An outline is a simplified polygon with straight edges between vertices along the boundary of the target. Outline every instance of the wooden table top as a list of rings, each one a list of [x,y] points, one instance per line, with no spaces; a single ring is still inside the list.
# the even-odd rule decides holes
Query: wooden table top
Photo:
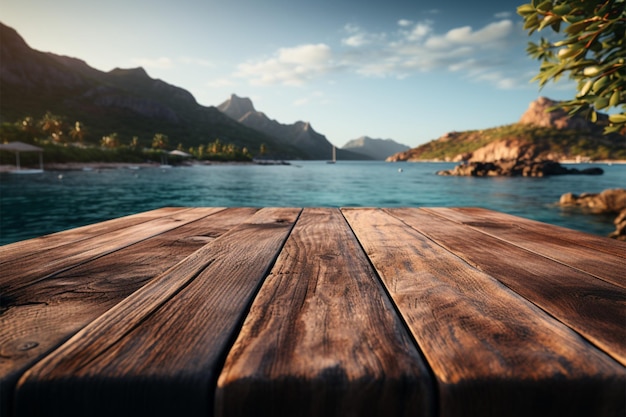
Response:
[[[625,416],[626,404],[626,244],[501,213],[477,208],[345,208],[164,208],[0,247],[0,416],[364,416]]]

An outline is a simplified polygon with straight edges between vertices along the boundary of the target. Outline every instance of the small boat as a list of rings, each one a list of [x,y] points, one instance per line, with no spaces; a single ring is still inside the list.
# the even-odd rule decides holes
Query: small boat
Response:
[[[327,161],[328,164],[335,164],[336,162],[336,148],[334,145],[332,148],[332,160]]]
[[[8,172],[11,174],[39,174],[44,172],[44,170],[42,169],[18,169],[16,170],[12,170]]]

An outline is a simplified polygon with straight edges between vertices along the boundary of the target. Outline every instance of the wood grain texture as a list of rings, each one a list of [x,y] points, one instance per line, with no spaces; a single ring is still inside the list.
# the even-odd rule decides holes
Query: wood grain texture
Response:
[[[547,239],[558,237],[559,240],[571,242],[572,244],[584,246],[596,252],[609,254],[626,259],[626,242],[586,233],[513,215],[501,212],[479,208],[463,208],[443,209],[437,208],[436,210],[441,214],[453,211],[459,215],[463,214],[474,218],[474,220],[469,220],[467,224],[474,224],[478,225],[485,221],[496,221],[500,224],[526,231],[543,235]]]
[[[439,383],[439,410],[441,416],[552,416],[557,415],[580,416],[614,416],[624,412],[624,368],[590,344],[576,333],[503,285],[492,277],[474,268],[427,237],[408,227],[400,220],[380,210],[344,209],[343,212],[414,335]],[[398,218],[414,220],[419,225],[440,220],[426,214],[416,215],[417,210],[391,210]],[[466,233],[463,227],[455,225],[459,235]]]
[[[549,229],[543,223],[540,228],[531,223],[527,224],[522,228],[507,221],[507,217],[502,217],[496,212],[479,209],[463,210],[447,208],[443,208],[434,210],[424,209],[435,214],[468,226],[494,237],[582,271],[626,289],[626,245],[621,242],[607,239],[610,243],[615,242],[615,251],[619,252],[622,248],[622,256],[599,251],[566,239],[561,238],[561,228],[553,228],[551,233],[547,233]]]
[[[626,315],[626,291],[620,287],[606,282],[595,277],[490,236],[468,227],[462,227],[456,223],[420,210],[400,209],[388,209],[390,213],[466,261],[471,265],[487,273],[573,329],[624,365],[626,365],[626,327],[623,322]]]
[[[216,398],[216,416],[429,416],[434,414],[434,392],[427,369],[349,228],[337,209],[305,209],[258,296],[228,357],[218,383]]]
[[[103,256],[57,275],[53,278],[41,281],[29,286],[16,289],[7,288],[2,295],[4,301],[0,315],[0,415],[8,415],[7,408],[11,401],[13,389],[18,378],[27,368],[66,340],[90,322],[133,292],[198,249],[231,229],[255,213],[256,209],[215,209],[205,208],[205,217],[125,248],[120,251]]]
[[[197,251],[119,303],[80,331],[52,354],[38,363],[21,378],[16,391],[16,415],[83,416],[139,415],[162,416],[181,415],[190,416],[211,414],[213,389],[225,351],[241,323],[250,302],[281,248],[298,215],[300,209],[264,209]]]
[[[74,242],[84,239],[101,235],[104,232],[109,232],[121,229],[148,221],[153,219],[167,216],[182,211],[188,210],[188,208],[176,207],[166,207],[122,217],[71,229],[35,238],[0,246],[0,267],[6,261],[20,257],[25,257],[39,254],[44,251],[49,250]]]
[[[13,288],[30,285],[35,282],[52,277],[57,274],[99,257],[119,250],[169,230],[175,229],[205,216],[207,209],[198,208],[173,212],[168,215],[120,229],[115,229],[111,231],[104,229],[103,233],[75,241],[54,249],[8,259],[2,259],[3,274],[0,278],[0,291],[9,286]]]

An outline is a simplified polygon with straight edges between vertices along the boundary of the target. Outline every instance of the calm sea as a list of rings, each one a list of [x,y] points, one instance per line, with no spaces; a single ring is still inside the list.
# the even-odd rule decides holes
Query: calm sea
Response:
[[[52,171],[34,175],[0,174],[0,243],[4,244],[126,215],[166,206],[294,206],[303,207],[320,206],[331,207],[364,206],[374,207],[471,206],[487,208],[605,236],[613,230],[612,216],[586,215],[576,210],[559,208],[555,204],[563,193],[600,192],[606,188],[626,188],[626,165],[600,165],[606,172],[601,176],[561,176],[545,178],[495,178],[441,177],[434,174],[437,170],[452,168],[455,164],[362,162],[339,162],[333,165],[323,162],[297,162],[287,166],[223,165],[176,167],[171,169],[147,168],[138,170],[122,169],[95,171]]]

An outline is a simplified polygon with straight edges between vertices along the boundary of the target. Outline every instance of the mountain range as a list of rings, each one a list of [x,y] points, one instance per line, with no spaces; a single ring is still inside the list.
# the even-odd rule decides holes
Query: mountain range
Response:
[[[349,150],[368,156],[375,160],[384,160],[388,157],[394,154],[405,151],[410,149],[409,146],[397,143],[391,139],[376,139],[365,136],[351,140],[344,145],[341,149]]]
[[[221,104],[217,108],[225,114],[243,125],[263,133],[275,139],[282,144],[288,144],[295,147],[305,153],[307,159],[320,160],[331,159],[333,146],[325,136],[315,131],[309,122],[299,121],[293,124],[282,124],[275,120],[271,119],[262,112],[256,110],[251,100],[232,94],[230,98]],[[372,159],[368,156],[345,150],[337,150],[337,159],[353,160]]]
[[[96,70],[79,59],[33,50],[15,30],[0,23],[0,60],[2,67],[0,74],[0,122],[13,123],[26,117],[41,118],[47,111],[66,118],[70,124],[79,121],[87,128],[86,142],[98,143],[101,137],[115,132],[128,141],[136,135],[141,145],[150,146],[152,139],[157,132],[168,136],[172,145],[196,146],[210,142],[218,138],[225,143],[231,143],[257,151],[262,143],[278,157],[301,158],[306,155],[295,147],[278,143],[275,139],[234,121],[212,106],[208,107],[200,105],[188,91],[157,79],[151,79],[143,68],[127,69],[116,69],[106,72]]]
[[[156,132],[168,135],[171,147],[181,143],[185,147],[202,145],[216,140],[248,148],[254,154],[263,146],[267,151],[266,157],[286,159],[331,159],[333,146],[327,138],[313,129],[310,123],[300,121],[290,125],[282,124],[255,110],[251,100],[234,95],[217,107],[200,105],[188,91],[149,76],[143,68],[125,69],[118,68],[105,72],[93,68],[80,59],[37,51],[31,48],[15,30],[0,22],[0,61],[2,68],[0,75],[0,122],[13,123],[28,117],[38,119],[48,112],[65,118],[70,125],[79,120],[87,129],[86,142],[97,143],[104,136],[115,132],[126,142],[137,136],[141,145],[149,147]],[[372,150],[357,148],[336,150],[338,159],[372,159]],[[374,159],[384,159],[381,154]]]

